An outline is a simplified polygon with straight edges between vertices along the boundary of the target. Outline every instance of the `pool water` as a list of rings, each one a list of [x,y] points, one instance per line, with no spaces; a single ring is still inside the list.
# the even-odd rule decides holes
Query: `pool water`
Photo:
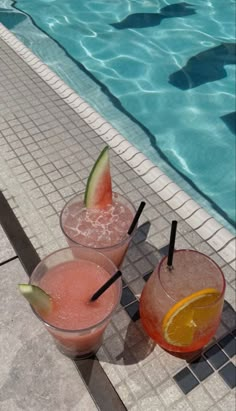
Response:
[[[16,1],[0,0],[0,21],[18,37],[57,73],[133,144],[221,222],[231,230],[235,223],[235,62],[235,0],[227,0],[227,7],[222,5],[222,0],[195,1],[191,4],[175,0],[169,1],[127,0],[79,0],[20,0]],[[87,78],[85,82],[80,79]]]

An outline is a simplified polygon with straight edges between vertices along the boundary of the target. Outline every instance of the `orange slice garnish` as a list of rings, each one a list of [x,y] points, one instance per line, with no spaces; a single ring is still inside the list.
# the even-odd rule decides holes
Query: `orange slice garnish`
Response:
[[[166,341],[170,344],[177,346],[188,346],[193,342],[195,333],[200,331],[204,332],[211,323],[216,319],[219,314],[219,304],[214,304],[220,296],[220,292],[213,288],[206,288],[190,295],[184,298],[177,303],[168,311],[163,320],[162,325],[163,334]]]

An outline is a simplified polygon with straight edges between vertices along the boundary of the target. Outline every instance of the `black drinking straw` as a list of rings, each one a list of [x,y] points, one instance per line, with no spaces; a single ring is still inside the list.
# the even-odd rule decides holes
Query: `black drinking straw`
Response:
[[[121,271],[117,271],[108,281],[101,286],[101,288],[97,290],[91,298],[90,301],[94,301],[99,297],[122,275]]]
[[[176,233],[177,225],[177,221],[173,219],[171,227],[170,239],[168,252],[168,256],[167,265],[169,269],[172,269],[173,267],[172,262],[173,264],[173,258],[175,242]]]
[[[146,204],[143,200],[140,204],[140,205],[136,213],[132,222],[128,231],[128,235],[131,235],[136,225],[143,210]]]

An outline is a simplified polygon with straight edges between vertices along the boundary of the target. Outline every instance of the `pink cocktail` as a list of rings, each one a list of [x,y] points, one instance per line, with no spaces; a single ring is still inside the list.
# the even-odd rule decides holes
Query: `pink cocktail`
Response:
[[[84,205],[84,194],[75,197],[66,204],[61,213],[60,220],[61,227],[63,232],[66,237],[69,246],[81,245],[99,251],[112,260],[117,267],[121,265],[129,245],[132,236],[127,233],[134,217],[135,213],[135,208],[128,199],[121,195],[113,192],[112,203],[103,208],[86,208]]]
[[[52,309],[46,313],[38,312],[34,309],[35,314],[39,317],[53,337],[57,346],[62,353],[72,358],[78,358],[87,357],[95,353],[101,345],[104,332],[110,320],[110,319],[120,300],[121,290],[121,280],[119,279],[111,286],[95,301],[90,301],[92,296],[117,270],[116,266],[102,254],[82,247],[74,247],[74,249],[70,248],[61,249],[43,259],[35,269],[30,279],[30,283],[38,286],[51,296],[52,305]]]

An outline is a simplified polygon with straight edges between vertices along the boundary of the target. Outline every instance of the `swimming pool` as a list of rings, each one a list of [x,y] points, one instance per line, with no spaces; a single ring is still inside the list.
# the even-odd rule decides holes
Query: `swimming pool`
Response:
[[[156,164],[221,222],[232,230],[235,220],[235,103],[234,99],[235,75],[235,50],[234,1],[228,1],[227,7],[222,7],[222,0],[204,2],[197,0],[193,5],[175,1],[135,1],[81,0],[77,3],[72,0],[20,0],[16,1],[0,0],[0,21],[29,47],[116,128],[135,146]]]

